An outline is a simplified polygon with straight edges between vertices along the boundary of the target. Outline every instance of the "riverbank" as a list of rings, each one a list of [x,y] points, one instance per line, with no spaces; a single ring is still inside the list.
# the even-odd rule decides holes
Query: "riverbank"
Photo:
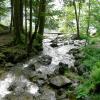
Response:
[[[1,49],[1,56],[2,60],[1,61],[2,63],[4,58],[4,64],[2,64],[0,73],[1,73],[0,87],[0,91],[2,88],[2,91],[0,95],[2,98],[0,99],[5,98],[2,100],[14,100],[18,99],[29,100],[75,100],[81,99],[86,100],[88,96],[86,95],[89,93],[82,91],[86,88],[84,85],[87,81],[90,76],[90,71],[87,66],[87,62],[84,66],[84,61],[88,59],[85,58],[91,59],[86,56],[90,53],[89,49],[90,50],[93,50],[88,48],[88,44],[86,47],[86,41],[84,40],[71,40],[67,39],[64,35],[59,35],[57,38],[53,36],[53,37],[49,35],[44,38],[43,43],[43,51],[42,51],[37,55],[32,56],[30,59],[25,59],[27,58],[26,54],[25,49],[19,46],[12,47],[8,48],[6,47]],[[92,89],[88,87],[89,91]],[[80,88],[80,85],[84,86]],[[98,53],[99,52],[95,53],[98,54]],[[93,47],[94,49],[94,44]]]
[[[25,100],[35,100],[33,99],[40,100],[60,100],[60,99],[64,100],[74,98],[75,100],[76,96],[76,95],[74,91],[76,88],[81,79],[77,72],[73,72],[75,71],[74,64],[75,60],[73,54],[74,50],[76,53],[79,49],[77,48],[83,45],[81,44],[85,45],[85,44],[84,40],[80,41],[81,40],[68,40],[63,36],[59,36],[57,40],[59,41],[57,42],[55,42],[54,36],[52,37],[49,36],[43,40],[43,51],[38,55],[33,56],[32,59],[26,61],[22,63],[23,62],[19,63],[21,60],[22,62],[22,57],[20,60],[20,55],[21,57],[24,53],[24,49],[21,48],[22,52],[22,54],[20,50],[18,50],[18,47],[13,48],[9,48],[10,50],[7,49],[7,52],[5,53],[3,53],[2,58],[3,56],[10,57],[14,57],[12,56],[16,57],[12,59],[10,58],[6,60],[11,60],[13,61],[8,61],[3,67],[6,65],[6,69],[9,69],[4,72],[7,74],[2,74],[2,79],[4,79],[0,81],[1,83],[0,89],[3,88],[4,90],[0,95],[6,99],[4,100],[9,100],[6,98],[9,98],[11,100],[18,99],[18,95],[19,95],[19,99],[23,98]],[[8,82],[10,83],[9,84],[4,80],[12,80]],[[19,60],[15,60],[15,58],[19,55],[19,58],[16,58]],[[24,54],[23,58],[24,60],[26,58]],[[2,49],[2,53],[6,51]],[[6,85],[1,84],[2,82]],[[10,55],[8,52],[8,51],[10,51]],[[26,99],[26,98],[30,98],[31,99]],[[17,56],[15,55],[18,54]]]

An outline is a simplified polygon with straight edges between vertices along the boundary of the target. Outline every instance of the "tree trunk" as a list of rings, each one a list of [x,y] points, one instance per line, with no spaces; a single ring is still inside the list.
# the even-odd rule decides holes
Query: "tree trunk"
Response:
[[[14,43],[17,44],[21,42],[21,36],[20,23],[20,0],[13,0],[14,4],[14,30],[15,36]]]
[[[31,39],[32,33],[32,0],[30,0],[30,23],[29,36],[29,41]]]
[[[23,32],[23,0],[20,0],[20,30],[22,34]]]
[[[80,38],[80,34],[79,25],[79,20],[77,10],[76,3],[77,2],[73,1],[74,11],[75,9],[75,15],[77,28],[77,38],[79,39]]]
[[[46,5],[46,0],[40,0],[39,11],[39,28],[38,32],[39,36],[40,37],[42,38],[39,38],[39,42],[42,47],[43,34],[44,32],[45,23],[45,19]]]
[[[25,35],[26,33],[25,38],[25,43],[27,46],[27,0],[25,0]]]
[[[88,37],[89,35],[89,31],[90,21],[90,17],[91,13],[90,15],[90,9],[91,5],[90,4],[90,0],[89,0],[89,4],[88,9],[89,9],[88,13],[88,17],[87,20],[88,18],[87,26],[87,30],[86,31]]]
[[[10,33],[12,33],[13,23],[13,0],[9,1],[11,2],[11,16],[10,29]]]

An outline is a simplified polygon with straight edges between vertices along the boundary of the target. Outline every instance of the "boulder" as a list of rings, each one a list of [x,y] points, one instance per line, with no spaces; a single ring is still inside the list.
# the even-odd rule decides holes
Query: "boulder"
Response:
[[[76,48],[74,48],[70,50],[69,53],[70,54],[74,54],[72,55],[80,53],[80,50]]]
[[[29,66],[24,69],[27,70],[35,71],[35,65],[32,63],[31,63],[28,65]]]
[[[64,86],[68,86],[71,85],[71,80],[64,76],[60,75],[56,76],[52,78],[51,77],[50,83],[51,85],[57,88],[60,88]]]
[[[55,40],[51,41],[52,42],[50,46],[53,47],[58,47],[57,41],[57,37]]]
[[[74,54],[74,56],[75,60],[82,59],[86,58],[85,57],[83,53],[78,53],[80,54]]]
[[[66,41],[65,40],[64,45],[68,45],[68,41]]]
[[[15,82],[14,82],[8,87],[8,91],[14,91],[17,86]]]
[[[20,62],[24,59],[27,58],[27,54],[25,53],[21,53],[23,54],[19,54],[14,57],[14,61],[12,62],[16,63]]]
[[[71,37],[72,40],[76,40],[77,38],[77,34],[73,34]]]
[[[43,86],[45,83],[45,81],[41,79],[39,80],[37,80],[38,87],[39,86]]]
[[[6,63],[5,66],[7,68],[15,67],[14,66],[14,64],[13,64],[9,62],[10,63]]]
[[[6,95],[7,96],[3,99],[6,100],[34,100],[33,95],[28,93],[24,93],[18,94],[13,93]]]
[[[0,63],[2,63],[2,61],[7,57],[2,53],[0,53]]]
[[[74,44],[74,41],[73,40],[69,40],[69,44]]]
[[[78,74],[80,75],[84,75],[82,74],[86,73],[87,70],[86,65],[85,67],[82,63],[81,65],[77,66]]]
[[[68,64],[67,64],[60,62],[59,65],[59,72],[60,74],[64,74],[65,71],[68,70]]]
[[[45,55],[41,56],[38,60],[38,62],[44,65],[48,65],[51,64],[52,58],[52,57],[48,55]]]
[[[80,65],[81,63],[80,58],[78,61],[77,59],[74,63],[75,68],[76,67]]]
[[[41,95],[32,100],[56,100],[56,96],[55,91],[54,91],[48,87],[46,86],[41,88],[40,87],[40,91]]]
[[[58,47],[57,43],[53,43],[49,45],[52,47]]]

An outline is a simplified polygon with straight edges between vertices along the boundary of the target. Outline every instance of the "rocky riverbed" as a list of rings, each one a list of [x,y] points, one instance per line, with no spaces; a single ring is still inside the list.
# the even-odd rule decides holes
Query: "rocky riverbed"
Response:
[[[56,35],[52,36],[47,35],[44,37],[46,37],[43,41],[43,50],[40,54],[33,57],[29,60],[28,60],[24,63],[18,63],[14,65],[12,63],[8,63],[7,62],[6,67],[10,67],[10,70],[7,71],[1,75],[0,84],[0,100],[76,100],[74,91],[77,86],[79,82],[79,80],[78,80],[74,78],[74,79],[70,76],[65,74],[67,70],[67,72],[78,74],[84,73],[84,72],[86,69],[82,67],[76,67],[81,64],[78,63],[80,62],[77,62],[79,58],[83,57],[84,56],[80,53],[79,53],[79,49],[81,46],[85,46],[86,42],[85,40],[69,40],[62,35],[60,35],[56,37]],[[71,93],[68,92],[71,90]],[[80,54],[81,55],[76,55],[79,54]]]

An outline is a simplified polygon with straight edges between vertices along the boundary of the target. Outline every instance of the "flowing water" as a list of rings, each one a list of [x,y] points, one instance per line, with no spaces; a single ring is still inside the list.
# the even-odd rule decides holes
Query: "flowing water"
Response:
[[[44,36],[46,37],[43,41],[43,51],[38,55],[34,57],[25,63],[21,64],[17,64],[11,71],[7,72],[4,74],[2,76],[0,80],[0,100],[5,100],[4,97],[8,94],[10,94],[14,92],[17,93],[21,93],[26,92],[32,94],[34,96],[40,95],[39,92],[39,88],[38,84],[35,83],[28,80],[26,76],[23,74],[23,70],[28,67],[28,66],[30,63],[34,63],[36,67],[36,71],[34,72],[41,72],[45,77],[48,74],[52,74],[56,68],[59,63],[60,62],[64,62],[62,63],[68,64],[68,67],[74,66],[74,59],[73,55],[72,55],[68,53],[72,48],[76,48],[78,47],[73,45],[75,44],[70,44],[68,40],[61,38],[58,40],[58,47],[53,48],[53,47],[50,46],[52,40],[53,40],[57,37],[56,33],[55,35],[51,36],[53,35],[48,35]],[[52,61],[50,65],[46,65],[38,64],[38,59],[43,55],[48,55],[52,57]],[[51,92],[49,93],[48,91],[48,94],[46,94],[49,98],[49,96],[51,97],[47,100],[55,100],[57,99],[53,97],[54,95],[54,91],[53,93]],[[11,84],[16,84],[17,87],[13,92],[8,89]],[[66,45],[63,44],[66,42],[68,42],[68,44]],[[25,72],[29,74],[31,73],[29,72]],[[20,100],[19,98],[18,100]],[[27,98],[26,100],[28,100]],[[41,98],[40,100],[42,100]]]

